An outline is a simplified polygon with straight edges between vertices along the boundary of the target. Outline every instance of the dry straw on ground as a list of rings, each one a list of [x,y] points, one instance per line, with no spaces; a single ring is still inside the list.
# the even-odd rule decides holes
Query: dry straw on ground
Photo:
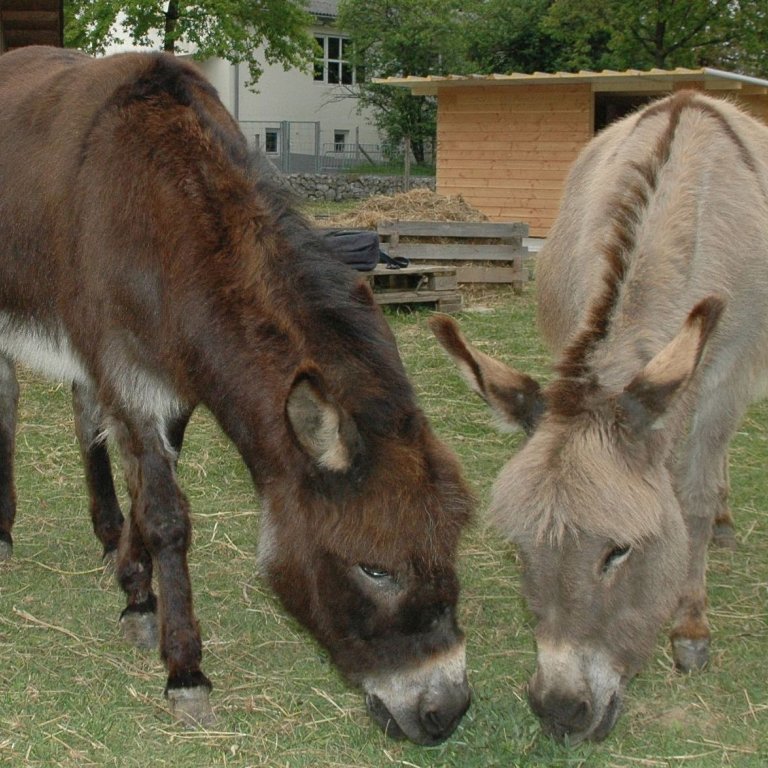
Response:
[[[463,222],[488,221],[488,216],[471,206],[460,196],[443,196],[426,189],[414,189],[409,191],[390,196],[373,196],[364,201],[353,211],[335,215],[323,220],[325,224],[360,229],[375,229],[379,223],[392,220],[413,221],[459,221]]]

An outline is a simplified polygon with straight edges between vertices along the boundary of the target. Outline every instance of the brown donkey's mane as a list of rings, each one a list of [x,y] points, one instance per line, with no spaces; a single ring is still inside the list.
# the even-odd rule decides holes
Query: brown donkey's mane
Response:
[[[328,244],[296,209],[294,196],[278,182],[262,156],[245,152],[240,135],[212,117],[204,102],[212,91],[202,80],[191,93],[186,73],[179,73],[159,56],[153,70],[112,97],[111,109],[151,108],[155,101],[173,101],[193,109],[197,124],[183,124],[185,141],[168,146],[164,125],[159,125],[155,136],[151,119],[145,122],[144,151],[163,156],[173,174],[184,168],[184,189],[201,237],[213,242],[215,278],[226,282],[219,289],[228,295],[227,281],[269,293],[254,311],[244,308],[245,321],[261,336],[268,325],[273,335],[292,339],[295,348],[285,347],[283,364],[290,369],[289,361],[300,362],[310,380],[319,368],[332,386],[334,397],[346,407],[366,440],[348,473],[318,473],[306,462],[284,467],[294,483],[285,487],[297,500],[297,509],[311,508],[307,496],[326,498],[329,513],[316,523],[334,531],[328,534],[339,551],[351,551],[365,543],[372,550],[388,541],[387,558],[413,550],[414,536],[426,523],[431,535],[422,539],[424,556],[438,562],[452,558],[459,530],[465,522],[465,488],[455,488],[456,509],[447,504],[444,517],[426,521],[408,505],[380,505],[376,498],[387,498],[378,483],[391,482],[391,477],[369,477],[372,465],[399,466],[382,454],[384,438],[391,437],[410,445],[426,430],[426,423],[402,364],[391,333],[375,306],[369,290],[353,271],[328,269],[335,257]],[[369,502],[354,510],[346,509],[345,502],[365,484],[370,487]],[[226,427],[237,444],[250,442],[249,436],[238,437],[245,424],[229,423]],[[386,537],[378,533],[382,520],[389,520]],[[277,444],[272,455],[285,455],[285,447]],[[438,477],[437,467],[427,467],[428,475]],[[190,178],[189,167],[203,169]],[[218,211],[219,219],[210,219],[210,209]],[[258,237],[261,247],[254,249],[251,241]],[[206,204],[211,198],[220,203],[214,207]],[[226,400],[228,391],[216,394]],[[292,253],[288,262],[282,253]],[[216,411],[216,403],[205,403]]]

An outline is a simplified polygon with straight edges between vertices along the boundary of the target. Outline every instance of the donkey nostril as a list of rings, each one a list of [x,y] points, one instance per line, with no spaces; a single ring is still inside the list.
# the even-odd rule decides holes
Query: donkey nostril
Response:
[[[454,701],[444,702],[440,705],[429,704],[423,703],[419,716],[423,730],[433,738],[442,740],[451,735],[470,706],[471,696],[467,693],[466,695],[456,696]]]
[[[455,712],[449,711],[444,712],[436,709],[431,709],[421,714],[421,722],[424,729],[429,735],[435,738],[447,738],[453,731],[461,718],[463,713],[459,714]]]
[[[574,727],[585,727],[588,725],[591,718],[591,706],[589,702],[585,700],[583,700],[575,705],[571,714],[570,720]]]
[[[436,735],[442,732],[444,728],[443,721],[438,710],[430,710],[422,714],[422,723],[426,731],[432,735]]]
[[[551,693],[542,697],[538,696],[535,691],[529,687],[528,694],[529,703],[534,714],[541,719],[557,738],[561,738],[568,734],[579,733],[587,730],[591,724],[592,708],[590,701],[586,698],[557,695]]]

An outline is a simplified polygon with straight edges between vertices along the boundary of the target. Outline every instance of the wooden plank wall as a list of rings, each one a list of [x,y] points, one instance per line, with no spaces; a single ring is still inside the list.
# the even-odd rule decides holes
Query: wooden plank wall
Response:
[[[0,26],[2,30],[1,51],[29,45],[44,45],[63,46],[63,0],[0,0]]]
[[[736,101],[746,108],[754,117],[768,124],[768,96],[763,94],[757,95],[739,94]]]
[[[437,192],[448,195],[461,194],[467,202],[484,212],[493,221],[519,221],[529,224],[531,236],[546,236],[555,218],[567,173],[579,152],[592,136],[594,119],[592,90],[589,84],[557,86],[472,86],[440,89],[438,100]]]

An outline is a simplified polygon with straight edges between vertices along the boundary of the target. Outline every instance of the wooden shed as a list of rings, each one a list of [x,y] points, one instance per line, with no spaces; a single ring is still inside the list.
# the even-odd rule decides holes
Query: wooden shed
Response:
[[[521,221],[529,224],[531,237],[545,237],[555,218],[567,173],[582,147],[604,126],[648,101],[679,89],[693,88],[733,99],[768,124],[768,81],[709,68],[675,70],[584,71],[573,73],[387,78],[376,82],[410,88],[412,94],[437,96],[437,190],[439,194],[460,195],[495,221]]]
[[[63,0],[0,0],[0,52],[29,45],[46,45],[61,46],[63,42]]]

